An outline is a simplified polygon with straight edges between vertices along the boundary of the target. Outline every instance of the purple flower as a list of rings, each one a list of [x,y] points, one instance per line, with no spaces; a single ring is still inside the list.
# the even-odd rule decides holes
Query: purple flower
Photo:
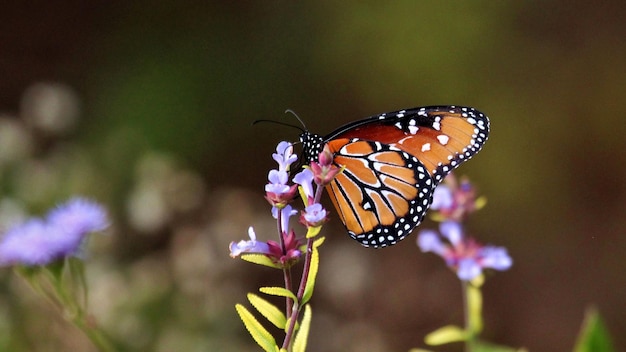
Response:
[[[230,256],[234,258],[243,254],[261,254],[266,256],[275,264],[280,267],[288,267],[294,264],[301,257],[302,252],[299,248],[303,243],[296,238],[294,231],[287,231],[282,233],[282,244],[274,241],[270,241],[264,242],[256,240],[256,234],[251,226],[248,231],[250,241],[231,242],[229,247],[230,251]]]
[[[249,227],[248,233],[250,240],[242,240],[238,242],[231,242],[229,246],[230,252],[230,256],[234,258],[244,253],[270,254],[269,246],[265,242],[261,242],[256,240],[256,235],[253,227]]]
[[[268,175],[268,179],[269,183],[265,187],[265,191],[277,194],[282,194],[288,192],[290,188],[287,184],[288,180],[288,173],[285,171],[275,170],[270,170]]]
[[[278,163],[279,167],[279,171],[288,171],[291,164],[297,160],[297,155],[293,154],[293,146],[288,142],[282,141],[277,145],[276,149],[276,153],[272,154],[273,159]]]
[[[48,264],[55,260],[66,257],[79,255],[83,243],[87,234],[105,229],[108,225],[108,220],[104,209],[97,203],[81,198],[75,198],[49,212],[45,220],[32,218],[22,224],[15,226],[8,231],[0,241],[0,265],[22,264],[28,266]]]
[[[310,169],[305,169],[294,176],[293,181],[301,186],[304,193],[307,198],[307,202],[311,202],[314,197],[314,192],[312,184],[314,177],[313,173]]]
[[[266,194],[265,197],[272,206],[275,207],[281,208],[288,204],[295,196],[297,189],[297,185],[287,186],[289,176],[286,170],[274,170],[269,171],[268,178],[269,183],[265,187]]]
[[[440,224],[440,236],[437,232],[430,230],[421,231],[417,239],[418,245],[423,252],[432,252],[442,257],[450,268],[456,271],[457,275],[461,280],[468,281],[481,274],[483,269],[488,268],[499,270],[508,270],[512,265],[512,260],[504,247],[489,246],[481,245],[473,239],[464,236],[463,229],[460,224],[452,221],[445,221]],[[442,241],[441,237],[446,238],[446,242]]]
[[[298,212],[289,205],[286,205],[284,208],[280,209],[280,210],[276,208],[272,208],[272,216],[276,219],[278,219],[278,211],[282,212],[281,213],[281,229],[283,233],[283,234],[288,232],[289,230],[289,221],[290,217],[296,214]]]
[[[435,210],[452,208],[454,204],[454,199],[451,190],[447,186],[443,184],[435,188],[433,195],[433,200],[431,205],[431,209]]]
[[[475,188],[467,178],[461,178],[460,183],[453,174],[449,174],[445,179],[443,184],[439,185],[435,190],[433,196],[433,201],[430,209],[437,210],[440,221],[447,220],[461,222],[470,214],[481,208],[485,202],[484,198],[477,197]]]
[[[51,224],[60,228],[69,233],[88,233],[101,231],[105,229],[109,226],[106,213],[102,206],[94,202],[84,198],[75,198],[59,206],[48,213],[46,220]]]
[[[327,219],[327,214],[326,210],[322,206],[322,205],[318,203],[314,203],[314,204],[307,206],[304,211],[302,215],[301,220],[306,226],[313,227],[319,226],[323,224]]]

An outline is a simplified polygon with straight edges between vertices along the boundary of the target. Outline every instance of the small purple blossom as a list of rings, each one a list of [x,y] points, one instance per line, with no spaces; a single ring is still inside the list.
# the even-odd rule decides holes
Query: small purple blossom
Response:
[[[309,226],[313,226],[313,227],[322,225],[327,219],[327,211],[323,208],[321,204],[315,202],[314,204],[307,206],[304,211],[302,217],[305,225]]]
[[[79,255],[87,234],[104,230],[109,224],[106,213],[98,203],[81,198],[75,198],[49,212],[45,219],[33,218],[10,229],[0,241],[0,265],[22,264],[30,266],[39,265],[46,265],[56,260],[66,257]]]
[[[276,170],[270,170],[268,175],[268,179],[269,183],[265,187],[265,191],[271,193],[280,194],[287,193],[290,188],[287,184],[288,180],[288,174],[286,171]]]
[[[314,178],[313,172],[309,169],[305,169],[300,172],[294,176],[293,181],[301,186],[305,195],[308,199],[307,202],[311,202],[314,197],[314,191],[312,183]]]
[[[291,164],[297,160],[297,155],[293,154],[293,147],[291,143],[283,141],[277,145],[276,149],[276,153],[272,154],[273,159],[278,163],[279,167],[279,171],[288,171]]]
[[[273,207],[281,208],[288,204],[295,196],[297,189],[296,185],[288,186],[289,175],[287,171],[274,169],[269,171],[268,178],[269,183],[265,187],[266,194],[265,197]]]
[[[270,254],[269,246],[265,242],[257,241],[255,231],[251,225],[248,230],[248,233],[250,240],[242,240],[238,242],[231,242],[229,246],[230,252],[230,256],[234,258],[244,253]]]
[[[509,269],[512,265],[512,260],[504,247],[488,246],[480,244],[473,239],[468,237],[464,237],[463,229],[460,224],[452,221],[445,221],[440,224],[440,234],[434,231],[428,230],[421,231],[417,239],[418,245],[423,252],[432,252],[442,257],[446,262],[449,267],[456,271],[457,275],[461,280],[468,281],[481,274],[483,269],[488,268],[502,271]],[[442,237],[448,241],[442,241]]]
[[[274,208],[272,210],[272,216],[276,219],[278,219],[278,211],[282,212],[281,213],[281,228],[283,233],[285,233],[289,231],[289,221],[290,217],[296,214],[297,214],[297,210],[293,209],[290,205],[286,205],[285,207],[279,210],[280,209]]]

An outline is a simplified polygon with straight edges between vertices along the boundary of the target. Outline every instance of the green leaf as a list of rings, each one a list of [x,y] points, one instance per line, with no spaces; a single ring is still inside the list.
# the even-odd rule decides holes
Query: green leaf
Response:
[[[271,259],[266,256],[262,254],[244,254],[240,256],[242,260],[261,265],[266,266],[273,268],[281,268],[280,266],[274,263]]]
[[[246,328],[250,334],[257,343],[264,351],[268,352],[272,352],[279,351],[279,347],[277,346],[274,338],[256,319],[244,306],[240,304],[236,304],[235,307],[237,311]]]
[[[314,288],[316,277],[318,272],[319,264],[319,252],[315,245],[312,249],[311,261],[309,269],[309,272],[302,300],[302,305],[306,304],[312,296]]]
[[[262,287],[258,290],[261,292],[270,295],[285,297],[291,298],[294,302],[298,300],[297,299],[295,295],[290,291],[284,288],[280,287]]]
[[[597,310],[595,307],[589,307],[586,311],[584,320],[573,351],[576,352],[611,352],[615,351],[608,331]]]
[[[467,332],[461,328],[453,325],[449,325],[438,329],[426,335],[425,339],[425,343],[429,345],[433,346],[451,343],[456,342],[461,342],[466,340],[468,336]]]
[[[322,226],[317,226],[313,227],[308,227],[306,237],[307,239],[312,238],[316,236],[320,233]]]
[[[284,314],[275,306],[264,299],[254,294],[250,293],[247,296],[251,304],[266,318],[273,324],[278,328],[284,330],[286,322],[286,318]]]
[[[298,330],[294,340],[293,349],[294,352],[305,352],[308,340],[308,338],[311,322],[312,317],[312,313],[311,309],[309,305],[306,305],[303,317],[299,330]]]
[[[313,243],[313,248],[317,248],[323,244],[325,240],[325,237],[320,237],[316,239],[315,240]]]

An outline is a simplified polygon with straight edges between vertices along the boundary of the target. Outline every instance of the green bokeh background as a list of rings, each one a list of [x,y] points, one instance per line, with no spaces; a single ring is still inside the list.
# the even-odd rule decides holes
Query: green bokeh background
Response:
[[[290,120],[284,109],[294,109],[313,132],[326,133],[343,123],[382,112],[423,105],[452,104],[473,106],[490,115],[492,134],[483,152],[457,172],[471,176],[489,203],[468,225],[482,241],[506,246],[515,261],[512,270],[492,276],[485,287],[486,338],[499,343],[539,351],[570,351],[587,305],[597,305],[619,347],[626,347],[625,329],[626,298],[626,182],[626,90],[626,6],[623,2],[508,1],[290,2],[142,1],[116,2],[98,1],[5,4],[0,14],[0,111],[19,116],[21,97],[25,89],[36,82],[60,82],[76,90],[82,110],[79,128],[66,139],[81,147],[84,161],[98,170],[88,185],[69,185],[56,193],[84,190],[107,204],[117,222],[113,243],[94,253],[94,261],[108,264],[92,275],[129,277],[140,262],[146,273],[169,269],[160,259],[176,261],[179,228],[223,229],[224,233],[197,230],[214,259],[198,264],[211,279],[198,275],[198,284],[212,287],[196,297],[202,308],[177,306],[186,294],[175,277],[156,290],[155,299],[131,312],[150,333],[140,350],[255,350],[242,326],[238,323],[233,306],[260,285],[278,284],[279,274],[230,259],[225,244],[245,237],[247,226],[270,221],[262,191],[274,146],[280,140],[297,140],[297,131],[275,125],[249,125],[256,119]],[[413,237],[390,249],[367,250],[350,241],[336,221],[328,227],[329,242],[322,248],[321,276],[351,278],[352,270],[368,277],[361,291],[333,291],[333,280],[318,283],[329,287],[313,299],[314,317],[311,350],[404,350],[423,345],[423,335],[441,325],[462,322],[459,286],[437,257],[418,253]],[[192,215],[175,217],[152,237],[139,235],[125,221],[126,200],[141,156],[151,152],[164,153],[202,177],[207,192],[202,209]],[[31,342],[40,330],[24,327],[38,318],[27,315],[29,305],[44,309],[33,299],[17,299],[9,270],[3,274],[3,342],[14,350],[50,350]],[[57,346],[80,346],[81,336],[57,318],[54,329],[43,330]],[[29,209],[51,205],[53,196],[27,201]],[[5,195],[19,195],[3,176]],[[233,220],[232,226],[216,226],[222,216]],[[175,331],[165,343],[160,339],[164,331]],[[324,260],[325,248],[339,261]],[[76,166],[63,171],[75,177]]]

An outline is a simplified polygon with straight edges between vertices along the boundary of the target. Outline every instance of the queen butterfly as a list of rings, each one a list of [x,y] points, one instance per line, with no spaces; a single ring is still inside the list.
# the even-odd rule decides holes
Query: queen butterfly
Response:
[[[377,248],[392,245],[405,238],[422,220],[431,203],[434,189],[449,172],[479,152],[489,135],[489,121],[486,115],[470,107],[448,106],[428,106],[385,113],[350,123],[337,129],[325,137],[305,131],[299,136],[303,146],[303,160],[315,162],[324,145],[328,144],[333,156],[333,163],[344,168],[326,188],[337,211],[350,236],[365,246]]]

